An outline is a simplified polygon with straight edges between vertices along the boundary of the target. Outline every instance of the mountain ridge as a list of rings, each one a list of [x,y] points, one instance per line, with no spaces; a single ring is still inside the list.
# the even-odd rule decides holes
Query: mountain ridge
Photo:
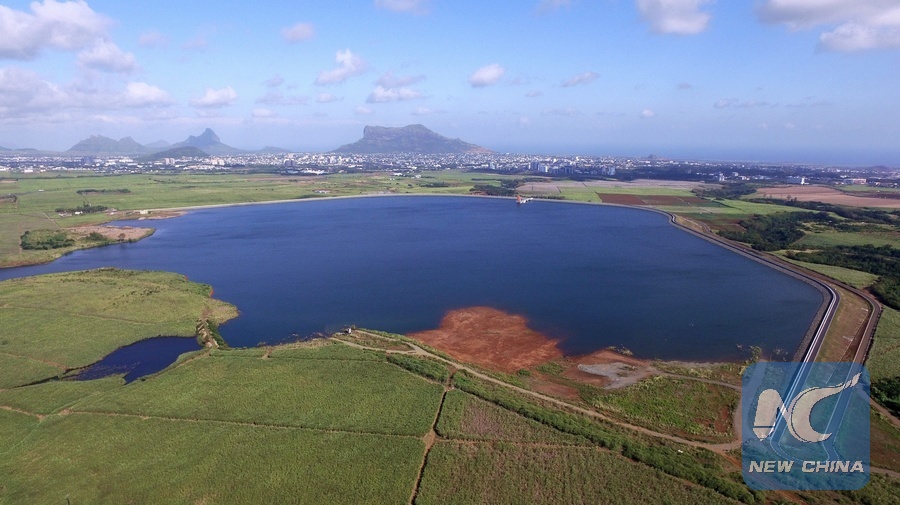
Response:
[[[457,139],[451,139],[438,134],[420,124],[413,124],[401,127],[364,126],[363,138],[353,143],[343,145],[331,152],[335,153],[358,154],[396,154],[401,153],[444,154],[491,153],[486,148]]]
[[[117,140],[100,135],[92,135],[76,144],[66,152],[71,154],[94,155],[147,155],[180,148],[191,147],[198,149],[206,155],[223,155],[244,153],[245,151],[224,144],[215,132],[208,127],[198,136],[190,136],[184,141],[174,144],[160,140],[147,145],[140,144],[129,136]]]

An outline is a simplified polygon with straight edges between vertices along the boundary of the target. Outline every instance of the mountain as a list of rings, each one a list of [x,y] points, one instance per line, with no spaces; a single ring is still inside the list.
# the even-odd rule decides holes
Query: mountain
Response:
[[[456,139],[452,139],[439,135],[419,123],[398,128],[373,126],[365,126],[363,134],[363,138],[355,143],[344,145],[333,151],[337,153],[360,154],[387,153],[455,154],[468,153],[487,153],[491,152],[485,148]]]
[[[195,147],[211,155],[221,155],[236,154],[246,152],[239,149],[223,144],[218,136],[211,129],[207,128],[200,136],[190,136],[187,140],[171,145],[170,148],[189,147]]]
[[[171,144],[168,142],[164,140],[159,140],[148,144],[146,144],[146,147],[154,149],[163,149],[168,148]]]
[[[130,137],[125,137],[117,141],[110,138],[98,135],[93,135],[87,139],[81,141],[67,151],[71,153],[88,154],[141,154],[150,152],[153,150],[135,141]]]
[[[173,158],[178,159],[187,157],[204,158],[210,156],[208,153],[196,147],[190,146],[185,146],[181,147],[177,147],[163,151],[147,155],[140,158],[141,161],[157,161],[166,158]]]
[[[0,146],[0,151],[10,151],[10,149]]]

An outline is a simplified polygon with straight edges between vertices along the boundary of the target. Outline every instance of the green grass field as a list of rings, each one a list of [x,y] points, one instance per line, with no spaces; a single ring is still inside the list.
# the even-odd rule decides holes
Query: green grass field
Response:
[[[888,245],[896,248],[900,246],[900,234],[893,232],[874,233],[866,232],[849,232],[827,231],[821,231],[819,232],[809,233],[797,242],[797,245],[813,249],[837,246],[849,246],[870,245],[881,246]]]
[[[462,391],[454,390],[447,393],[436,429],[440,436],[451,439],[476,440],[493,440],[526,443],[570,444],[585,445],[590,443],[587,439],[556,430],[548,426],[514,413]]]
[[[336,503],[405,504],[414,485],[424,446],[420,439],[370,434],[335,433],[208,422],[190,422],[85,414],[72,414],[45,420],[30,436],[0,458],[0,503],[60,503],[87,504],[159,503],[176,504],[216,503],[222,504],[285,503],[309,504]]]
[[[123,385],[124,381],[117,376],[89,381],[53,381],[39,384],[0,391],[0,406],[13,408],[41,415],[48,415],[97,393],[109,391]]]
[[[639,425],[665,432],[672,432],[692,438],[727,441],[734,436],[731,413],[739,404],[741,394],[733,389],[694,380],[655,376],[629,387],[590,395],[589,402],[600,411],[608,411],[619,417]]]
[[[41,367],[32,361],[45,361],[58,368],[75,368],[91,364],[118,348],[143,339],[160,335],[173,336],[193,336],[198,318],[223,322],[237,315],[234,307],[210,298],[211,287],[190,282],[180,275],[156,272],[142,272],[102,269],[8,280],[0,283],[0,353],[7,360],[17,357],[30,360],[27,376],[33,379]],[[0,372],[0,379],[9,385],[8,371]],[[52,372],[45,364],[45,377],[57,375],[60,370]],[[24,377],[16,379],[19,385],[26,382]]]
[[[438,442],[431,451],[416,504],[442,504],[440,505],[483,503],[502,504],[546,503],[614,503],[618,504],[673,503],[711,504],[736,503],[705,488],[688,484],[607,451],[591,447],[541,447],[504,443],[459,443]]]
[[[0,470],[2,470],[2,465],[3,455],[12,449],[24,439],[38,426],[39,420],[34,416],[0,408]],[[3,484],[0,482],[0,500],[3,496]]]
[[[5,388],[13,387],[38,381],[50,377],[54,377],[61,374],[65,371],[65,367],[55,366],[23,356],[0,354],[0,389]],[[3,340],[0,340],[0,349],[4,348]]]
[[[876,331],[874,342],[870,351],[869,358],[866,364],[873,380],[900,376],[900,311],[885,306]]]
[[[222,421],[331,430],[422,436],[430,429],[441,398],[442,387],[422,380],[386,362],[332,359],[287,359],[274,357],[266,359],[228,358],[223,352],[216,358],[200,358],[145,382],[134,383],[117,391],[93,396],[71,407],[73,411],[123,414],[192,420]]]
[[[778,256],[785,261],[825,275],[859,289],[865,288],[872,285],[878,279],[877,275],[872,274],[842,267],[813,263],[799,261],[787,258],[782,252],[777,252]]]

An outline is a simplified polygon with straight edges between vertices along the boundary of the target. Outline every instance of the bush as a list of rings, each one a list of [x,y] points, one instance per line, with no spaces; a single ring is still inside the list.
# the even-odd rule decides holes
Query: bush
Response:
[[[26,231],[20,238],[22,249],[29,250],[44,250],[55,249],[73,246],[75,244],[75,240],[69,237],[65,231],[51,230],[34,230],[32,231]]]
[[[896,415],[900,416],[900,376],[891,378],[875,380],[871,383],[871,390],[872,396],[876,401]]]

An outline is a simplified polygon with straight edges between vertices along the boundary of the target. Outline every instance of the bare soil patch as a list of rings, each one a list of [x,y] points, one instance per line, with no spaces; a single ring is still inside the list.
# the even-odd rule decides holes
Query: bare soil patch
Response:
[[[524,317],[507,313],[488,307],[473,307],[449,312],[443,319],[440,328],[411,334],[410,336],[451,355],[461,361],[473,363],[487,368],[511,373],[524,368],[529,368],[563,356],[557,345],[557,341],[529,328]]]
[[[92,233],[99,233],[105,238],[113,241],[120,240],[138,240],[145,237],[154,231],[150,228],[143,228],[127,226],[118,227],[116,226],[80,226],[69,229],[76,235],[85,237]]]
[[[817,201],[831,204],[861,207],[874,207],[900,209],[900,200],[892,198],[865,196],[857,196],[842,192],[833,188],[820,186],[778,186],[780,187],[762,188],[751,196],[758,198],[776,198],[781,199],[794,198],[800,201]]]
[[[597,195],[603,203],[622,205],[636,205],[638,206],[645,205],[644,201],[638,195],[618,194],[599,193],[598,191]]]

